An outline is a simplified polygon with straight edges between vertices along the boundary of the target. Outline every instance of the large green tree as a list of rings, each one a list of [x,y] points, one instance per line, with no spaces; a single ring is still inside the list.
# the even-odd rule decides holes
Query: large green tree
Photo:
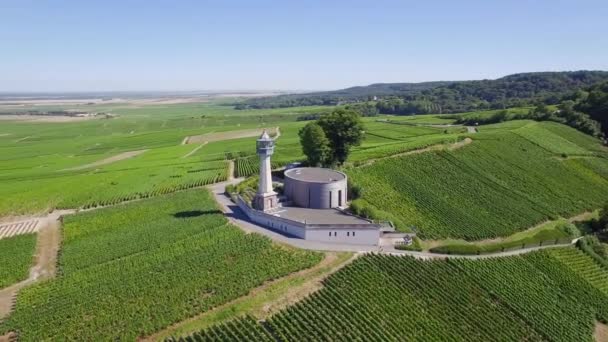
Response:
[[[600,122],[602,131],[606,137],[608,134],[608,82],[603,82],[605,83],[598,84],[588,89],[588,96],[576,106],[576,109],[581,111],[589,115],[593,119]]]
[[[327,164],[331,155],[330,143],[325,134],[324,130],[315,122],[310,122],[302,128],[299,131],[300,142],[302,147],[303,153],[306,155],[309,166],[323,166]]]
[[[318,120],[318,124],[323,130],[328,139],[331,149],[330,164],[342,164],[347,160],[351,147],[360,145],[364,134],[362,121],[359,114],[354,110],[337,109],[331,113],[322,117]]]

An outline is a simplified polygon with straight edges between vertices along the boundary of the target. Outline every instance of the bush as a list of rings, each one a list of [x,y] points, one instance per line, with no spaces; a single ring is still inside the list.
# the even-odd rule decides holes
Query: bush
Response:
[[[349,199],[351,200],[355,200],[361,197],[362,193],[362,189],[359,185],[355,184],[353,184],[348,178],[347,187],[347,194]]]
[[[395,246],[395,249],[399,250],[418,251],[422,251],[422,247],[421,246],[420,241],[417,237],[413,237],[412,242],[412,244],[408,245],[399,245]]]

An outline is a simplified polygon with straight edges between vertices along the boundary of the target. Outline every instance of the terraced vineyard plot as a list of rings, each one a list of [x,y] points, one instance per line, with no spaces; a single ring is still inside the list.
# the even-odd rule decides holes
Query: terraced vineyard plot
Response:
[[[20,340],[29,341],[62,339],[81,340],[133,340],[137,337],[150,334],[171,324],[212,308],[245,294],[251,289],[267,281],[313,265],[320,261],[321,256],[315,253],[290,250],[272,244],[270,240],[257,234],[244,234],[238,229],[230,225],[218,210],[207,191],[193,190],[141,201],[126,205],[79,214],[65,219],[64,242],[60,259],[60,276],[55,280],[31,286],[21,291],[14,312],[0,327],[0,334],[9,330],[18,331]]]
[[[566,139],[575,144],[589,151],[604,153],[604,154],[608,153],[608,148],[598,143],[598,139],[589,135],[582,134],[575,129],[568,126],[552,122],[543,122],[542,125],[544,129],[548,130],[561,137]]]
[[[560,261],[568,267],[571,271],[587,281],[608,296],[608,270],[603,268],[592,259],[579,250],[571,248],[572,249],[561,249],[549,252],[552,257]],[[608,302],[605,308],[608,313]],[[605,316],[608,321],[608,314]]]
[[[200,157],[193,156],[186,158],[181,157],[191,150],[191,145],[155,149],[133,158],[90,170],[56,171],[50,176],[41,175],[21,178],[7,177],[3,186],[3,194],[13,200],[0,202],[0,213],[20,213],[24,211],[39,211],[55,207],[62,208],[71,208],[103,206],[139,198],[146,198],[221,181],[227,179],[227,163],[223,161],[202,161]]]
[[[27,278],[34,256],[37,234],[27,234],[8,238],[0,239],[0,289],[18,282]]]
[[[280,341],[314,340],[319,341],[446,341],[591,341],[595,320],[607,321],[608,297],[569,269],[564,263],[546,252],[535,252],[522,257],[455,261],[445,260],[423,261],[407,257],[369,255],[361,257],[324,281],[324,288],[302,301],[277,313],[253,330],[265,329]],[[198,333],[197,337],[234,336],[239,330],[238,321]]]
[[[476,135],[472,144],[457,150],[418,154],[379,161],[370,166],[352,169],[347,171],[352,180],[362,188],[362,199],[376,208],[398,218],[407,227],[414,226],[423,238],[439,238],[454,237],[474,240],[508,235],[527,228],[549,218],[560,216],[567,217],[599,206],[608,199],[608,182],[590,169],[574,167],[556,158],[554,154],[515,134],[504,131]]]
[[[568,155],[589,155],[593,153],[591,151],[572,142],[566,138],[559,135],[546,128],[547,124],[541,124],[534,122],[513,131],[523,137],[543,148],[553,153],[560,154],[564,153]],[[576,134],[570,134],[569,137],[577,136]],[[583,139],[575,139],[580,141]],[[583,135],[579,133],[578,135]]]

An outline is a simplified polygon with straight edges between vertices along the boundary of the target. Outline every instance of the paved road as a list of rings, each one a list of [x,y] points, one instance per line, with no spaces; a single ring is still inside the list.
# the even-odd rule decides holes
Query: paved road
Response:
[[[212,192],[221,209],[232,223],[248,233],[255,232],[266,236],[270,238],[275,242],[287,244],[294,247],[308,250],[331,251],[346,251],[364,253],[372,252],[393,255],[412,256],[421,259],[435,259],[456,258],[479,259],[514,256],[544,249],[568,246],[571,244],[551,245],[481,255],[451,255],[412,251],[406,251],[398,250],[391,246],[352,245],[350,244],[337,244],[313,241],[309,241],[284,235],[266,228],[250,221],[237,205],[232,202],[224,193],[226,185],[239,183],[244,178],[239,178],[233,180],[215,184],[208,186]]]

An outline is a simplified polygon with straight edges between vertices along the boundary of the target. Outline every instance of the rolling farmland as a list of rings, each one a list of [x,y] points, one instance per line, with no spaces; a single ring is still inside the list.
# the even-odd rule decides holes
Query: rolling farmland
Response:
[[[14,312],[0,327],[0,333],[12,330],[19,332],[20,341],[33,341],[62,338],[83,340],[116,339],[132,340],[246,294],[251,289],[264,282],[313,265],[321,260],[321,254],[286,249],[272,244],[270,240],[256,234],[245,235],[238,229],[228,224],[206,191],[196,190],[179,193],[66,217],[63,231],[64,239],[59,261],[59,275],[57,279],[31,286],[21,291]]]
[[[79,340],[135,340],[207,312],[258,289],[268,282],[319,263],[323,254],[284,248],[257,234],[245,234],[227,222],[205,190],[193,188],[228,180],[228,164],[233,161],[236,178],[257,174],[259,162],[255,154],[255,138],[229,134],[278,126],[281,133],[272,161],[274,169],[303,158],[297,131],[307,122],[295,121],[298,114],[315,114],[327,107],[237,111],[214,104],[184,104],[149,108],[108,108],[121,115],[114,119],[61,123],[7,122],[0,135],[0,188],[5,200],[0,202],[0,215],[37,213],[58,208],[103,208],[64,217],[57,278],[22,289],[13,312],[0,326],[0,334],[14,330],[22,341],[66,339]],[[190,336],[195,340],[291,341],[296,340],[414,340],[532,340],[589,341],[595,321],[608,321],[608,273],[578,249],[564,248],[501,259],[428,261],[382,255],[364,255],[324,281],[322,288],[303,300],[271,314],[261,323],[241,311],[230,316],[245,315]],[[506,236],[559,216],[567,217],[597,208],[608,199],[608,152],[597,140],[557,123],[514,121],[479,127],[479,133],[468,132],[464,127],[430,126],[454,121],[443,116],[391,117],[364,117],[366,139],[354,149],[343,169],[361,189],[360,203],[374,209],[379,219],[391,219],[401,231],[414,228],[422,239],[460,238],[474,240]],[[6,286],[25,278],[34,253],[35,235],[29,234],[0,241],[15,244],[10,275],[1,274]],[[30,223],[0,228],[0,234],[34,232],[36,226]],[[201,143],[181,145],[187,136],[201,136]]]
[[[372,165],[347,170],[354,182],[362,187],[362,200],[376,208],[398,218],[404,225],[401,229],[413,227],[425,238],[439,238],[454,237],[474,240],[508,235],[527,228],[545,220],[562,216],[566,217],[595,208],[608,199],[608,181],[604,171],[597,173],[605,163],[605,152],[590,151],[564,138],[550,150],[518,134],[522,128],[517,128],[513,131],[499,129],[477,134],[471,144],[455,151],[440,151],[418,154],[378,161]],[[587,155],[598,155],[589,162],[584,159],[560,160],[561,154],[575,150]],[[554,134],[534,122],[531,126],[524,126],[526,132],[533,130],[543,133]],[[583,134],[571,130],[570,135],[575,136]],[[587,163],[599,164],[594,167],[586,167]]]
[[[571,270],[567,263],[594,262],[572,247],[544,252],[536,252],[524,256],[497,259],[453,261],[449,260],[422,261],[407,257],[372,255],[362,257],[324,281],[324,288],[306,299],[272,316],[256,328],[251,327],[251,318],[245,318],[193,334],[190,338],[197,340],[211,340],[218,336],[236,336],[241,330],[238,325],[246,324],[259,335],[266,336],[258,330],[263,328],[281,341],[305,340],[313,336],[320,341],[385,340],[389,341],[414,340],[519,341],[524,340],[591,341],[595,320],[606,322],[608,318],[608,296],[585,279],[601,276],[603,271],[586,265],[586,278]],[[244,336],[241,340],[255,340]]]

